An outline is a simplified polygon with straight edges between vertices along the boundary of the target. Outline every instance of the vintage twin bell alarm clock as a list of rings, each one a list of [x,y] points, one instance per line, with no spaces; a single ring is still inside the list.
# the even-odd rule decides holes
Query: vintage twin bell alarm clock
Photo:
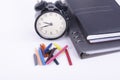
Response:
[[[35,30],[39,36],[45,39],[51,40],[59,38],[64,35],[64,34],[67,30],[69,25],[69,18],[70,20],[69,15],[70,14],[68,8],[65,4],[60,1],[58,1],[55,3],[47,3],[46,1],[42,1],[40,2],[35,5],[35,9],[37,13],[37,16],[35,22]]]

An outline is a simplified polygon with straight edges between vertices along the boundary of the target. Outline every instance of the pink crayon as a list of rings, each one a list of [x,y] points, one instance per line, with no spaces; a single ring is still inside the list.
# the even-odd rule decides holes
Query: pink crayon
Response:
[[[55,55],[48,61],[47,60],[46,64],[52,63],[51,62],[63,52],[68,48],[68,45],[67,45],[63,48]]]

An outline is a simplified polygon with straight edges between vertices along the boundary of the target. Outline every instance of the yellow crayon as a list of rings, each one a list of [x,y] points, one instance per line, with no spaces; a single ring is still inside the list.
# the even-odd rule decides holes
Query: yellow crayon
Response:
[[[55,43],[52,44],[59,50],[63,49],[62,48],[59,44]],[[64,53],[64,52],[63,51],[63,53]]]
[[[62,48],[61,46],[55,43],[53,43],[55,47],[59,50],[63,49]]]

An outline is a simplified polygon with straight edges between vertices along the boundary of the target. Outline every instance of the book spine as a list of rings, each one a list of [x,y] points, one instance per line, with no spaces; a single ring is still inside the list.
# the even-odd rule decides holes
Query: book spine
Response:
[[[76,20],[81,32],[82,35],[83,33],[84,38],[87,39],[87,35],[88,35],[84,28],[83,27],[82,23],[81,25],[80,19],[79,21],[76,16],[76,19]]]

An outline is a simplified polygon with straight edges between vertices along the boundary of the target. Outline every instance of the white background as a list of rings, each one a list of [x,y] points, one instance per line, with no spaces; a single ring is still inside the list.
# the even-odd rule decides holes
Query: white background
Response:
[[[120,80],[120,53],[117,53],[98,57],[82,60],[78,57],[77,53],[73,46],[71,41],[70,41],[69,37],[64,37],[54,41],[49,41],[39,38],[34,29],[34,18],[35,20],[34,14],[35,16],[34,6],[36,2],[36,0],[0,0],[0,80]],[[73,62],[73,66],[69,66],[66,58],[64,54],[61,54],[58,59],[61,65],[57,66],[53,63],[49,65],[40,67],[41,66],[34,66],[33,58],[34,48],[39,46],[40,43],[45,43],[47,44],[51,42],[55,42],[62,45],[63,46],[66,44],[70,45],[69,46],[69,52]],[[120,2],[120,0],[116,1]]]

